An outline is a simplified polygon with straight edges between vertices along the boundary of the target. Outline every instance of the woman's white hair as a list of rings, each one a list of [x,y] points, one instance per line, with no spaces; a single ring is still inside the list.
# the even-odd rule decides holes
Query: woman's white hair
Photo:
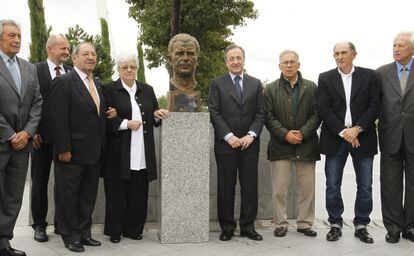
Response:
[[[115,63],[116,61],[117,70],[119,70],[122,62],[130,61],[134,61],[137,66],[139,64],[137,55],[134,53],[126,52],[122,52],[124,53],[120,53],[116,58]]]

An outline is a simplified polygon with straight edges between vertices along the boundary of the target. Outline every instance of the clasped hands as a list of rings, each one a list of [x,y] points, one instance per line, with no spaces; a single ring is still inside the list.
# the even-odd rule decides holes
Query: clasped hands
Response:
[[[25,148],[28,142],[30,136],[28,132],[24,131],[21,131],[17,133],[10,139],[10,142],[12,149],[17,151],[22,149]]]
[[[227,141],[228,144],[234,149],[240,147],[241,147],[241,150],[243,150],[249,147],[250,145],[254,140],[253,136],[247,135],[243,136],[245,137],[239,138],[233,135]]]
[[[303,136],[299,130],[290,130],[285,136],[285,140],[289,143],[293,145],[301,144],[302,142]]]
[[[165,109],[159,109],[153,112],[155,117],[160,119],[164,119],[169,117],[169,111]],[[127,124],[128,129],[133,130],[135,130],[134,131],[139,129],[141,125],[141,122],[137,120],[129,120],[128,119]]]
[[[357,127],[350,127],[352,128],[348,128],[344,129],[343,133],[342,134],[342,138],[346,141],[352,145],[352,148],[358,148],[360,145],[358,138],[359,132]]]

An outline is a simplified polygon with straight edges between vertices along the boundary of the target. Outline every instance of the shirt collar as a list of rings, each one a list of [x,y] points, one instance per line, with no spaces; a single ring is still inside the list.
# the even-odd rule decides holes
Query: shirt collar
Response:
[[[137,89],[137,86],[135,80],[133,85],[134,86],[130,87],[121,79],[122,86],[123,86],[125,90],[130,91],[135,93]]]
[[[0,55],[4,61],[5,63],[9,61],[9,59],[10,59],[12,58],[0,50]],[[17,57],[15,56],[11,59],[14,59],[15,62],[17,62]]]
[[[59,65],[57,65],[54,63],[48,58],[47,61],[49,68],[53,69],[54,70],[56,66],[59,66],[61,70],[64,70],[63,63],[62,63]]]
[[[74,68],[75,70],[78,74],[82,80],[88,79],[87,78],[88,75],[75,66]]]
[[[354,74],[355,68],[356,67],[352,66],[351,72],[347,74],[343,73],[338,67],[338,71],[341,76],[352,76],[353,72]]]
[[[233,82],[234,82],[235,77],[239,76],[241,81],[243,81],[243,76],[244,74],[243,73],[239,75],[236,75],[230,72],[229,73],[229,74]]]
[[[402,71],[404,65],[403,65],[397,61],[396,60],[397,69],[398,73]],[[410,71],[412,63],[413,63],[413,59],[411,59],[408,64],[405,65],[408,71]]]

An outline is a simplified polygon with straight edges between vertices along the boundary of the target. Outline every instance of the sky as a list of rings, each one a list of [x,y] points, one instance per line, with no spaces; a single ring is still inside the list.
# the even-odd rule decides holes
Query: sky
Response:
[[[343,41],[352,41],[356,46],[358,54],[354,62],[355,65],[375,69],[382,65],[392,61],[392,42],[396,34],[401,31],[414,30],[414,0],[348,0],[344,1],[332,0],[292,0],[288,1],[262,0],[254,0],[255,7],[259,13],[259,17],[255,20],[247,20],[246,26],[233,29],[234,33],[230,40],[242,46],[246,53],[246,60],[245,67],[247,72],[265,82],[271,82],[279,77],[278,56],[284,49],[291,49],[296,51],[300,54],[301,70],[304,77],[316,82],[319,74],[336,66],[332,54],[335,43]],[[136,22],[128,16],[128,4],[122,0],[43,0],[45,9],[45,17],[47,25],[51,25],[53,34],[66,33],[68,28],[78,24],[90,34],[100,34],[100,28],[99,17],[103,15],[108,19],[113,57],[124,51],[131,51],[136,53],[136,41],[138,33],[138,27]],[[23,44],[19,56],[26,59],[29,55],[30,35],[30,21],[27,0],[0,0],[0,19],[7,18],[14,19],[22,25]],[[168,75],[164,67],[146,69],[147,82],[154,87],[157,96],[165,95],[168,90]],[[102,11],[106,3],[108,13]]]

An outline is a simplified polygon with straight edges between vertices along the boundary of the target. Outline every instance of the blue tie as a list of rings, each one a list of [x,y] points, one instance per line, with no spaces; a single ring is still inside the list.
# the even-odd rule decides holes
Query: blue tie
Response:
[[[19,93],[21,92],[21,83],[20,79],[19,74],[16,69],[14,63],[15,62],[13,58],[9,58],[8,62],[9,64],[7,65],[10,73],[14,81]]]
[[[234,78],[236,90],[237,91],[237,95],[239,98],[241,104],[242,102],[242,92],[240,83],[241,77],[239,76],[237,76]]]

